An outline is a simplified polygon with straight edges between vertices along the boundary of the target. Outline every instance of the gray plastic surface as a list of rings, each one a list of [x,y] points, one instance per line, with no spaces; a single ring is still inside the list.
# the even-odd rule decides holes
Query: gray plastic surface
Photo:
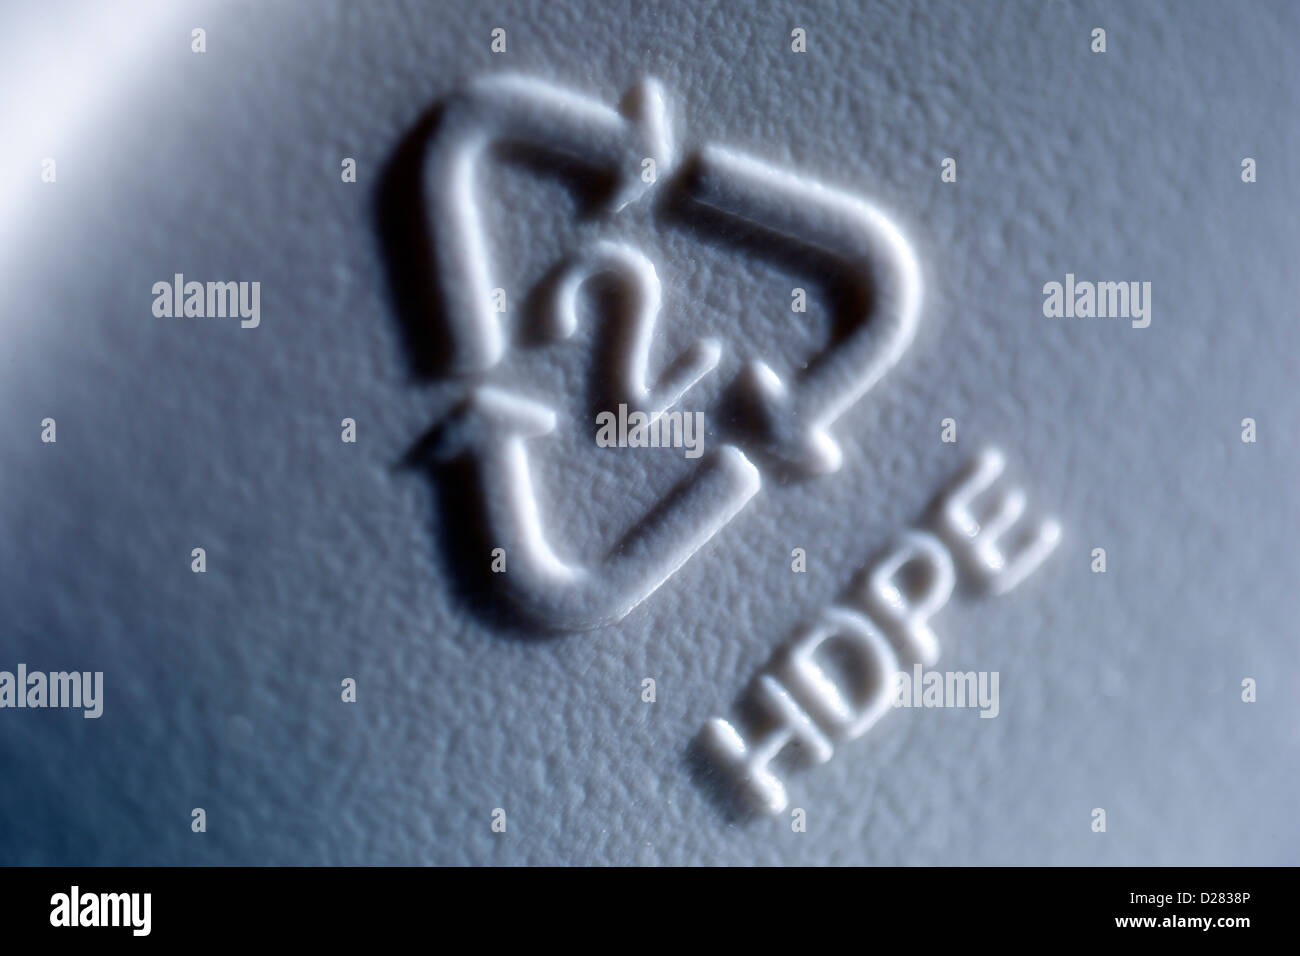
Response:
[[[13,129],[2,244],[0,666],[105,671],[104,715],[0,710],[0,862],[104,864],[742,864],[1294,864],[1300,861],[1300,652],[1296,641],[1300,358],[1295,306],[1300,7],[1286,3],[820,3],[799,5],[592,3],[237,3],[123,8],[73,76],[75,114],[41,109],[58,91],[9,66],[0,77],[48,136]],[[784,483],[769,475],[752,503],[645,603],[613,627],[550,638],[500,621],[463,567],[485,557],[459,548],[436,483],[406,455],[464,390],[433,370],[407,284],[420,253],[406,227],[423,202],[400,158],[419,140],[421,117],[472,77],[508,68],[614,103],[643,75],[662,81],[680,146],[720,142],[869,198],[891,213],[916,250],[924,287],[919,333],[899,365],[834,429],[846,456],[838,474]],[[792,833],[790,818],[731,820],[692,771],[689,746],[707,717],[726,714],[772,651],[843,589],[984,443],[1001,447],[1033,507],[1062,521],[1063,544],[1019,589],[992,599],[961,588],[935,622],[944,668],[1001,672],[1001,712],[897,711],[820,766],[787,775],[792,805],[807,810],[807,833]],[[727,378],[743,356],[798,356],[825,332],[789,311],[792,270],[689,226],[672,229],[639,211],[625,232],[653,255],[665,292],[661,361],[704,333],[727,341]],[[538,464],[548,518],[574,550],[594,554],[692,466],[679,456],[594,455],[577,425],[589,413],[593,339],[583,330],[570,345],[517,351],[488,377],[553,400],[565,423]],[[524,167],[493,168],[486,232],[527,289],[564,255],[583,226],[574,189]],[[150,286],[174,275],[261,281],[261,325],[152,317]],[[1041,288],[1065,276],[1152,282],[1152,324],[1043,317]],[[94,22],[84,6],[45,3],[0,30],[2,61],[14,64]],[[39,182],[44,155],[58,157],[57,184]],[[339,182],[342,157],[357,158],[358,183]],[[808,574],[791,573],[791,548],[807,548]],[[508,29],[508,53],[490,54],[494,26]],[[58,420],[57,444],[39,442],[43,417]],[[939,182],[943,157],[958,159],[958,182]],[[1092,27],[1107,29],[1108,52],[1089,52]],[[958,443],[939,442],[942,418],[957,419]],[[357,444],[339,442],[341,418],[358,422]],[[790,53],[793,27],[808,30],[808,53]],[[1089,571],[1092,548],[1107,548],[1107,574]],[[190,52],[191,27],[207,29],[207,53]],[[1242,418],[1258,420],[1258,443],[1241,443]],[[341,678],[357,679],[357,703],[340,702]],[[202,546],[209,571],[190,573],[190,548]],[[1258,160],[1259,182],[1240,181],[1244,156]],[[193,807],[207,810],[207,833],[190,832]],[[1244,677],[1258,681],[1258,702],[1240,701]],[[1094,807],[1107,809],[1108,832],[1091,832]],[[644,677],[657,680],[657,703],[641,702]],[[490,829],[496,807],[508,812],[507,833]]]

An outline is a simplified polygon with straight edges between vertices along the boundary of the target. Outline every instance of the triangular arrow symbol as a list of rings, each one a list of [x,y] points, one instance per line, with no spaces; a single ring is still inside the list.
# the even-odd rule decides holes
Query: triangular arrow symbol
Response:
[[[788,385],[762,360],[753,361],[741,376],[741,394],[760,410],[767,450],[804,474],[822,474],[838,470],[843,454],[827,430],[895,365],[912,341],[918,322],[920,298],[919,268],[908,243],[890,220],[877,208],[855,196],[787,172],[731,150],[712,146],[701,149],[689,188],[693,200],[816,249],[847,266],[861,283],[870,285],[874,293],[871,309],[855,317],[854,329]]]
[[[897,362],[914,337],[920,301],[919,270],[907,242],[883,213],[859,198],[727,149],[706,145],[683,180],[690,199],[818,251],[842,265],[872,294],[872,308],[856,316],[853,329],[787,383],[763,360],[750,361],[737,379],[741,397],[760,413],[762,449],[771,457],[810,475],[835,471],[843,458],[828,429]],[[618,620],[642,601],[739,512],[760,487],[759,473],[738,447],[725,445],[701,461],[694,474],[606,554],[597,571],[565,560],[551,548],[538,512],[526,441],[552,432],[556,415],[540,403],[498,388],[478,386],[458,417],[444,426],[440,455],[470,454],[479,473],[489,530],[509,557],[509,594],[522,611],[555,627],[590,628]],[[483,372],[498,363],[505,349],[504,329],[490,302],[492,267],[479,217],[475,174],[489,146],[502,141],[523,142],[615,172],[619,184],[610,206],[617,212],[652,186],[640,177],[641,160],[650,157],[665,176],[673,163],[661,87],[651,80],[632,87],[618,110],[560,88],[518,76],[499,76],[477,82],[447,108],[430,147],[430,210],[458,241],[438,244],[436,263],[452,334],[452,364],[458,371]],[[723,348],[714,339],[697,340],[650,385],[647,366],[661,302],[660,284],[652,262],[631,246],[605,241],[594,244],[561,274],[542,322],[551,338],[568,338],[576,329],[579,290],[596,273],[614,273],[633,293],[630,334],[613,376],[619,399],[657,419],[717,365]]]
[[[589,629],[618,621],[651,594],[740,511],[761,486],[758,471],[735,446],[724,446],[706,457],[692,475],[639,525],[635,539],[616,544],[594,570],[564,561],[550,546],[538,511],[525,440],[551,433],[555,425],[555,414],[539,403],[488,385],[475,389],[459,416],[446,423],[433,455],[446,459],[469,453],[478,471],[491,541],[506,550],[508,594],[518,610],[555,628]]]
[[[478,212],[477,172],[490,146],[503,141],[523,142],[614,171],[619,181],[611,206],[617,212],[651,187],[640,178],[641,159],[652,158],[660,170],[669,170],[673,159],[665,121],[662,89],[655,80],[642,80],[625,96],[621,111],[561,88],[521,76],[505,75],[478,80],[448,106],[431,141],[428,202],[435,221],[447,224],[457,241],[437,245],[436,260],[452,334],[451,366],[457,372],[482,372],[496,365],[505,348],[501,323],[490,302],[493,269]]]

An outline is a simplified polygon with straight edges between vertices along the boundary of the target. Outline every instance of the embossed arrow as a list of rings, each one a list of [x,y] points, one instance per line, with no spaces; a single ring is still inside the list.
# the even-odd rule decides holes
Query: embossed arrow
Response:
[[[430,211],[436,221],[446,223],[458,241],[439,243],[436,254],[448,320],[452,327],[452,366],[459,372],[483,372],[498,363],[504,351],[504,335],[499,316],[490,306],[493,267],[478,212],[477,171],[493,143],[523,142],[614,171],[619,183],[610,204],[617,212],[650,188],[640,177],[642,158],[654,158],[659,171],[669,170],[672,160],[661,87],[655,80],[644,80],[630,89],[619,110],[561,88],[523,76],[505,75],[478,80],[448,105],[433,136],[429,155]]]
[[[740,450],[728,444],[707,455],[688,479],[639,523],[636,535],[618,543],[591,568],[562,558],[549,544],[538,509],[525,441],[551,433],[557,422],[553,411],[534,401],[496,387],[484,386],[475,389],[459,414],[447,422],[433,456],[445,460],[469,454],[479,472],[491,540],[507,554],[508,597],[523,614],[555,628],[585,630],[618,621],[649,596],[738,513],[761,486],[759,473]]]

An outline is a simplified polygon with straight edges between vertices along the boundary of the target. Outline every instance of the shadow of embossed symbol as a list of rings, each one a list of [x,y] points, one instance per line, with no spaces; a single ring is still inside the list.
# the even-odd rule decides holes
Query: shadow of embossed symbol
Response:
[[[829,430],[899,359],[913,338],[919,307],[919,274],[908,244],[887,217],[865,200],[741,153],[710,143],[681,158],[674,153],[662,90],[653,80],[636,84],[617,107],[521,76],[497,76],[472,83],[418,133],[428,138],[423,170],[426,208],[438,235],[427,250],[437,278],[447,371],[468,380],[465,398],[424,450],[437,461],[466,461],[473,467],[475,494],[490,540],[508,555],[508,573],[494,576],[513,606],[532,622],[556,629],[588,629],[615,622],[641,603],[743,510],[760,488],[760,471],[750,459],[812,477],[836,471],[843,456]],[[509,354],[508,332],[492,298],[509,263],[494,262],[485,230],[478,174],[496,146],[507,143],[604,171],[610,177],[601,236],[567,255],[545,291],[535,334],[560,343],[578,329],[580,289],[597,275],[612,276],[628,294],[631,326],[616,356],[613,398],[653,420],[674,408],[718,366],[728,344],[701,338],[656,375],[648,367],[661,309],[661,286],[654,264],[643,252],[617,237],[623,211],[657,192],[685,197],[681,221],[707,217],[767,236],[773,249],[798,248],[800,260],[818,259],[856,288],[846,327],[802,369],[782,375],[775,364],[758,358],[744,365],[727,390],[745,411],[746,431],[702,458],[688,478],[633,525],[635,531],[582,564],[554,545],[533,482],[529,449],[556,430],[556,413],[544,403],[483,379]],[[645,161],[653,160],[657,175],[642,177]]]

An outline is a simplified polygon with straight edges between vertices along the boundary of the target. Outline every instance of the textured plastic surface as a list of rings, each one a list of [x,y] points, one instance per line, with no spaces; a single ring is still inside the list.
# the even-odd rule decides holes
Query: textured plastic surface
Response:
[[[843,3],[802,5],[333,3],[122,8],[103,49],[80,64],[76,114],[39,108],[59,91],[5,70],[3,81],[47,135],[12,132],[8,155],[29,179],[5,184],[3,323],[0,666],[105,671],[104,713],[0,711],[0,861],[7,863],[1299,863],[1300,727],[1296,476],[1300,461],[1294,261],[1298,7],[1288,4]],[[834,428],[845,457],[835,475],[776,480],[647,601],[614,627],[548,639],[499,616],[478,567],[471,508],[408,453],[465,391],[442,373],[426,287],[431,265],[419,171],[428,111],[473,77],[502,70],[539,76],[612,104],[643,75],[660,79],[680,148],[718,142],[870,198],[909,238],[923,277],[919,329],[899,364]],[[731,820],[692,771],[690,743],[709,716],[727,713],[759,665],[907,525],[982,443],[997,444],[1034,503],[1060,519],[1065,538],[1051,561],[1006,597],[959,592],[935,621],[944,667],[1001,672],[1001,714],[901,710],[786,785],[809,822]],[[659,363],[706,335],[727,343],[720,383],[751,357],[796,365],[825,336],[826,297],[793,316],[789,288],[809,283],[785,257],[631,207],[620,235],[652,256],[664,289]],[[589,322],[562,346],[514,351],[493,375],[555,406],[562,424],[537,467],[549,519],[575,554],[591,559],[694,465],[679,455],[596,454],[582,433],[602,363]],[[484,230],[526,290],[598,227],[584,211],[591,182],[515,163],[491,167]],[[174,275],[262,282],[262,323],[152,317],[150,286]],[[1152,281],[1152,324],[1043,317],[1041,285],[1065,277]],[[15,57],[91,27],[85,10],[51,3],[0,34]],[[58,157],[58,184],[39,182],[44,155]],[[190,548],[207,548],[208,573],[190,573]],[[938,441],[943,417],[960,423],[956,446]],[[357,158],[358,183],[340,183],[341,157]],[[808,574],[791,574],[791,548],[807,548]],[[1091,548],[1107,548],[1108,573],[1090,573]],[[358,703],[340,703],[339,681],[356,677]],[[358,421],[356,445],[338,441],[342,417]],[[58,420],[57,444],[39,443],[43,417]],[[1256,418],[1260,441],[1242,444],[1239,421]],[[1258,703],[1240,702],[1241,678],[1258,680]],[[958,159],[958,182],[939,182],[943,157]],[[192,26],[207,29],[207,53],[190,53]],[[1091,808],[1107,808],[1108,833],[1090,831]],[[1088,51],[1094,26],[1108,30],[1108,52]],[[808,30],[808,53],[790,53],[793,27]],[[495,26],[508,29],[508,53],[489,52]],[[1240,181],[1244,156],[1259,160],[1259,182]],[[207,833],[190,832],[191,808],[207,809]],[[657,680],[658,702],[641,702],[644,677]],[[507,833],[490,830],[495,807],[508,811]]]

